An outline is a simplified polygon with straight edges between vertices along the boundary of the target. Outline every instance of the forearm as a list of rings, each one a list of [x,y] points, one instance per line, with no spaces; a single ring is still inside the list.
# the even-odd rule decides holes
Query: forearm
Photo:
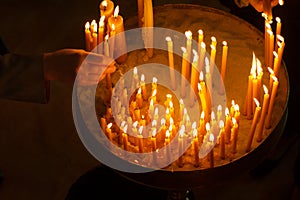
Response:
[[[44,79],[43,60],[43,56],[27,56],[12,54],[6,54],[0,57],[0,98],[31,102],[40,103],[47,103],[49,96],[49,89],[50,83]]]

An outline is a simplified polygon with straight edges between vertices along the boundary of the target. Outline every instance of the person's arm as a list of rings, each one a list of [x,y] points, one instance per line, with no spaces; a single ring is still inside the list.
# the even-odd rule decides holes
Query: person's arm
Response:
[[[278,5],[279,0],[234,0],[237,6],[241,8],[241,7],[245,7],[249,5],[250,3],[258,12],[262,12],[275,6]],[[270,7],[270,8],[267,7],[268,3]]]

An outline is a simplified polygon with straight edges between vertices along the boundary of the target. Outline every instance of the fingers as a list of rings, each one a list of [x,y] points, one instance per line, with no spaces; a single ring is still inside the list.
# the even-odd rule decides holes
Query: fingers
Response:
[[[114,64],[115,62],[112,58],[102,55],[94,53],[89,53],[86,58],[85,61],[86,62],[90,64],[103,65],[107,65]]]

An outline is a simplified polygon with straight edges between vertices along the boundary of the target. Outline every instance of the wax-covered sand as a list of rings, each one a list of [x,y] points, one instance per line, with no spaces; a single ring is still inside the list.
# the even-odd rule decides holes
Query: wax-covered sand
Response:
[[[269,86],[269,73],[264,65],[264,37],[262,33],[246,22],[227,13],[209,8],[201,7],[201,13],[197,6],[187,5],[174,5],[170,6],[166,5],[161,7],[154,8],[154,22],[156,27],[160,27],[172,29],[183,33],[187,30],[191,30],[193,34],[193,38],[196,42],[198,38],[198,29],[204,30],[204,41],[207,47],[206,50],[210,52],[209,44],[211,36],[217,37],[217,47],[216,64],[219,70],[221,65],[222,47],[222,40],[227,41],[229,49],[228,51],[227,68],[225,82],[227,106],[231,106],[231,100],[234,100],[240,107],[241,113],[243,113],[245,99],[246,97],[248,77],[252,62],[252,53],[254,52],[256,56],[262,62],[263,70],[263,76],[262,83]],[[288,94],[288,76],[285,68],[282,64],[280,71],[279,78],[279,86],[274,107],[272,116],[271,129],[263,129],[263,139],[259,144],[256,140],[256,135],[254,136],[252,144],[252,149],[249,153],[259,145],[263,144],[265,139],[270,135],[282,117],[286,107]],[[136,66],[147,63],[158,63],[168,65],[168,52],[156,49],[152,58],[147,59],[145,56],[145,50],[139,50],[128,53],[128,58],[126,63],[118,65],[118,69],[112,76],[112,80],[113,84],[117,82],[121,76],[129,70]],[[241,114],[238,136],[237,147],[237,153],[231,154],[231,144],[226,145],[226,156],[225,160],[220,159],[219,152],[219,144],[214,148],[215,162],[215,166],[224,165],[238,159],[246,154],[245,149],[252,120],[247,120],[245,116]],[[192,170],[208,168],[209,164],[207,157],[200,159],[200,164],[198,168],[194,168],[194,162],[193,149],[189,148],[185,153],[183,158],[184,166],[179,169],[177,161],[173,162],[167,169],[174,170]],[[99,119],[105,114],[105,109],[108,104],[103,101],[107,96],[107,92],[105,88],[105,80],[99,83],[96,95],[96,102],[95,106],[97,115]],[[128,30],[137,27],[137,17],[133,17],[125,20],[125,29]],[[158,99],[162,104],[165,100],[165,95],[171,92],[159,86],[158,90]],[[181,70],[181,58],[175,55],[175,69],[180,72]],[[144,144],[147,152],[151,145],[150,140]],[[135,152],[137,151],[136,145],[130,145],[130,149]],[[79,93],[83,98],[85,90],[78,89]],[[174,100],[174,106],[178,108],[178,100]],[[163,141],[160,141],[157,146],[161,146]],[[134,142],[133,138],[129,138],[129,141]],[[153,79],[146,75],[146,79]],[[260,94],[263,95],[263,89]],[[263,99],[261,96],[261,105]],[[113,130],[119,130],[114,127]],[[173,40],[174,44],[177,41]]]

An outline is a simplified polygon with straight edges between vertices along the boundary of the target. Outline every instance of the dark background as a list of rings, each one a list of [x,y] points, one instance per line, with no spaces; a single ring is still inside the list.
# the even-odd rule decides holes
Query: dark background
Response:
[[[87,151],[79,139],[74,126],[71,107],[72,86],[63,84],[59,82],[52,82],[51,87],[51,101],[46,105],[42,105],[4,100],[0,100],[0,169],[4,175],[0,188],[0,199],[64,199],[73,183],[77,181],[79,177],[100,164]],[[84,42],[83,27],[86,21],[97,18],[99,0],[46,0],[42,1],[32,0],[25,1],[17,0],[0,1],[0,35],[11,52],[23,54],[39,54],[64,48],[84,48]],[[274,8],[274,15],[282,18],[282,33],[286,41],[284,60],[288,70],[290,82],[290,96],[288,108],[289,115],[286,129],[280,144],[279,152],[274,152],[274,156],[270,158],[273,162],[269,162],[260,172],[264,175],[247,179],[248,184],[236,182],[232,187],[236,187],[236,194],[229,194],[225,191],[217,188],[224,197],[235,198],[273,197],[273,199],[280,199],[286,195],[290,196],[294,188],[297,169],[295,165],[299,149],[299,127],[297,123],[299,118],[299,64],[299,27],[300,22],[299,9],[299,1],[291,0],[285,2],[284,6]],[[158,195],[164,198],[165,192],[153,190],[148,191],[144,188],[133,185],[114,175],[107,169],[98,168],[78,181],[71,191],[70,197],[79,197],[79,193],[85,195],[88,187],[90,193],[102,196],[108,193],[107,188],[139,195],[136,190],[148,192],[143,197],[152,197]],[[210,6],[228,11],[250,22],[259,29],[263,30],[261,15],[250,6],[246,8],[237,8],[231,1],[203,0],[189,0],[163,1],[154,0],[154,6],[166,3],[190,3]],[[124,19],[137,14],[137,7],[136,0],[115,0],[115,5],[119,4]],[[255,190],[262,192],[258,196],[252,195]],[[217,193],[213,193],[212,197],[218,198]],[[104,181],[106,186],[102,189]]]

